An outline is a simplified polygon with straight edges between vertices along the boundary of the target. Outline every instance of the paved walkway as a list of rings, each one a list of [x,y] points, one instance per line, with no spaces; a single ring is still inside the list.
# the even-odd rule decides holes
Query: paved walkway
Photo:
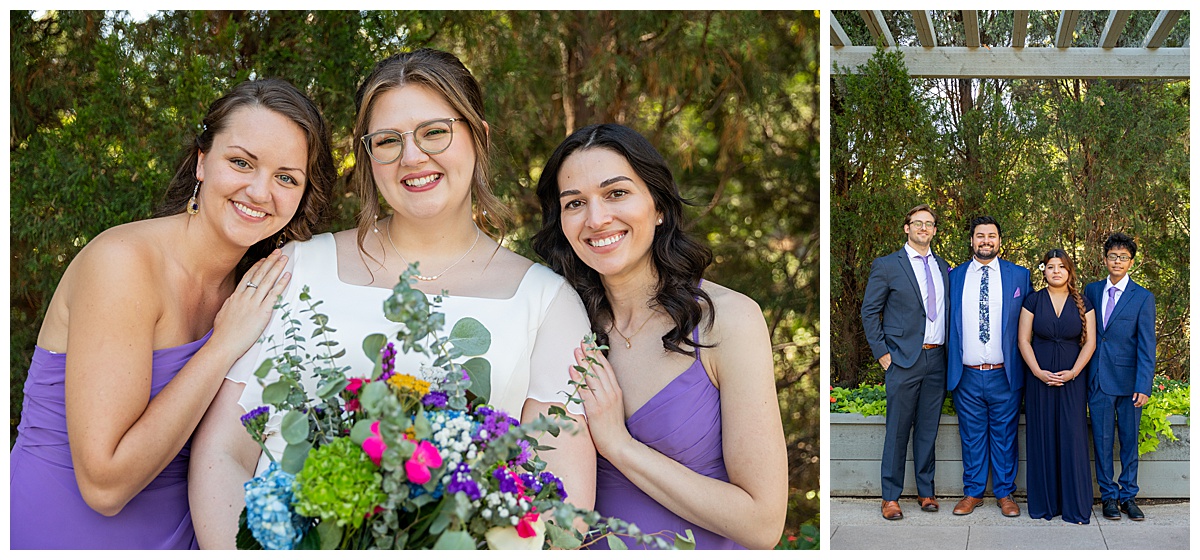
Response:
[[[1023,511],[1021,517],[1007,518],[1002,515],[993,498],[989,497],[970,515],[954,516],[951,511],[960,497],[939,498],[940,513],[922,512],[914,498],[906,497],[899,501],[905,515],[901,521],[887,521],[880,516],[880,499],[831,498],[829,512],[824,516],[830,523],[830,541],[827,548],[835,550],[878,549],[938,549],[943,550],[1032,549],[1079,550],[1186,550],[1190,548],[1190,502],[1150,505],[1141,505],[1147,520],[1136,522],[1124,517],[1118,522],[1102,518],[1100,504],[1094,505],[1091,523],[1084,525],[1066,524],[1059,518],[1049,521],[1028,518],[1025,501],[1017,501]]]

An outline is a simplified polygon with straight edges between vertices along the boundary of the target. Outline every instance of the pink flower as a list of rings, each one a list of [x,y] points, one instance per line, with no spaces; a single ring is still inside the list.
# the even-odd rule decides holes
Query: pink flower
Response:
[[[367,438],[362,444],[363,450],[373,462],[376,466],[380,465],[383,454],[387,447],[386,443],[384,442],[379,430],[379,421],[376,421],[372,424],[370,429],[373,435]]]
[[[430,467],[435,468],[442,466],[443,461],[438,451],[432,444],[427,441],[420,441],[410,460],[405,462],[405,466],[406,472],[410,481],[417,484],[423,484],[427,482],[431,479]]]
[[[353,394],[357,394],[362,387],[367,382],[362,378],[351,378],[347,386],[344,390],[345,391]]]
[[[531,511],[520,519],[516,527],[518,536],[522,538],[530,538],[536,536],[537,532],[532,523],[537,522],[539,518],[539,514],[535,511]]]

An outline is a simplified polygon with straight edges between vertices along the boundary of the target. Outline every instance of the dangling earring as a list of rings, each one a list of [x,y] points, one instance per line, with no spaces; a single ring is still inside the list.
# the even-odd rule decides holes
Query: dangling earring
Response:
[[[202,181],[197,181],[192,196],[188,202],[187,207],[187,212],[191,215],[196,215],[199,211],[199,207],[197,199],[198,190],[202,183]]]
[[[276,248],[281,249],[285,244],[287,240],[285,233],[281,232],[278,237],[277,241]]]
[[[378,219],[379,219],[377,215],[375,215],[374,218],[374,225],[373,230],[374,228],[374,233],[379,234],[378,225]]]

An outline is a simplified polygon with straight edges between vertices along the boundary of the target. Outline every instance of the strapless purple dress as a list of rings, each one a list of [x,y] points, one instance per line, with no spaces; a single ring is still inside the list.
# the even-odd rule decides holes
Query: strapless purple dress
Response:
[[[66,430],[64,385],[66,356],[36,347],[24,389],[23,411],[17,439],[10,455],[10,536],[12,549],[198,549],[189,510],[187,484],[189,442],[158,476],[115,516],[106,517],[91,509],[83,500],[75,477]],[[157,395],[210,337],[211,331],[200,340],[177,347],[158,350],[153,352],[151,400]]]
[[[720,397],[697,354],[695,362],[631,415],[625,424],[634,438],[700,474],[723,481],[729,481],[723,458]],[[598,454],[595,509],[604,517],[615,517],[634,524],[645,533],[666,532],[664,536],[683,535],[689,528],[695,537],[697,549],[745,549],[732,540],[702,528],[678,516],[647,495],[626,478],[616,467]],[[602,539],[589,548],[608,549],[606,540]],[[632,539],[621,537],[629,548],[636,546]],[[698,333],[693,333],[693,340],[698,340]]]

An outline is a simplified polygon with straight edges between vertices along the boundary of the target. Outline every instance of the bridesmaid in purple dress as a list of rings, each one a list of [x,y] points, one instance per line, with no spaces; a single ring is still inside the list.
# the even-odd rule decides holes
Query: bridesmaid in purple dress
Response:
[[[12,549],[188,549],[196,546],[188,505],[187,472],[189,438],[233,362],[258,338],[290,276],[281,275],[285,261],[274,248],[282,237],[307,239],[320,219],[336,178],[327,126],[318,108],[293,86],[279,79],[241,83],[211,106],[203,122],[203,132],[186,151],[156,217],[107,229],[85,246],[67,268],[48,306],[26,382],[19,434],[10,455],[10,533]]]
[[[595,510],[637,525],[642,531],[671,537],[691,530],[699,549],[772,548],[779,540],[785,519],[787,490],[785,445],[776,394],[769,336],[760,308],[751,298],[700,278],[711,260],[711,251],[682,232],[682,200],[665,160],[642,135],[618,124],[585,126],[568,137],[547,161],[537,188],[545,223],[533,240],[534,249],[580,293],[600,342],[610,347],[606,355],[582,344],[576,351],[576,362],[590,370],[582,396],[589,430],[599,453]],[[606,537],[591,541],[591,548],[608,548]],[[572,369],[575,381],[585,380]]]

